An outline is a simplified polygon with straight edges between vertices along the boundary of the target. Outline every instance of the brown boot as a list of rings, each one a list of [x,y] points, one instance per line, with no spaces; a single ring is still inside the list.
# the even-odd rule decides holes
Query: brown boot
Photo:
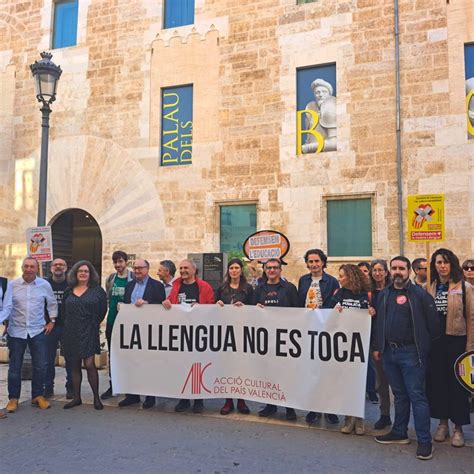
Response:
[[[36,396],[31,402],[33,406],[37,406],[39,408],[43,410],[51,408],[50,407],[50,403],[42,396]]]

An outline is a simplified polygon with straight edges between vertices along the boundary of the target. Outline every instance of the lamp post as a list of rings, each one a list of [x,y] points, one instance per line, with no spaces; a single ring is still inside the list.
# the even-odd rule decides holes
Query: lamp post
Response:
[[[38,209],[37,220],[37,226],[46,226],[46,220],[47,185],[48,167],[49,124],[49,116],[51,112],[51,104],[56,98],[57,83],[62,73],[61,68],[51,61],[52,54],[47,52],[40,53],[42,59],[31,65],[30,66],[35,82],[37,100],[42,104],[41,110],[42,114],[42,128],[41,151],[40,165]]]
[[[41,147],[38,208],[37,219],[37,227],[45,226],[46,220],[47,187],[48,165],[49,124],[49,116],[51,112],[50,104],[55,100],[56,96],[57,84],[62,72],[61,68],[51,61],[52,54],[47,52],[40,53],[41,59],[30,66],[35,81],[36,95],[37,100],[42,104],[41,110],[42,114],[42,132]],[[27,347],[24,359],[21,376],[23,380],[31,380],[32,376],[32,371],[31,356]]]

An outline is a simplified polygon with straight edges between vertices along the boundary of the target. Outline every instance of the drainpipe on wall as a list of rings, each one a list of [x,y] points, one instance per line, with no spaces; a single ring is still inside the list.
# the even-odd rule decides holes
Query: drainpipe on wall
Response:
[[[400,255],[404,255],[404,240],[403,217],[403,201],[402,178],[402,167],[401,144],[401,123],[400,72],[399,30],[399,9],[398,0],[394,0],[394,22],[395,56],[396,91],[396,149],[397,171],[397,193],[398,209],[399,231],[399,245]]]

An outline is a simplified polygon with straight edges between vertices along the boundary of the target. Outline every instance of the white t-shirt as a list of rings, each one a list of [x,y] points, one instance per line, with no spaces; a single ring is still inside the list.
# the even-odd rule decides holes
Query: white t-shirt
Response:
[[[312,281],[310,286],[307,292],[306,299],[305,307],[313,309],[322,307],[323,301],[319,283],[322,277],[312,277]]]

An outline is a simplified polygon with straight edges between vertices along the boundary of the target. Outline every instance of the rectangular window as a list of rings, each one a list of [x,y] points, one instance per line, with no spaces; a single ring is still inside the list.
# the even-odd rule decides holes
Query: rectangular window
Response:
[[[195,4],[194,0],[165,0],[164,15],[164,28],[174,28],[195,23],[194,22],[194,14]]]
[[[231,251],[243,251],[243,243],[248,236],[256,232],[256,204],[246,204],[244,205],[232,205],[220,207],[220,251],[225,253]]]
[[[301,4],[312,3],[316,1],[317,0],[297,0],[297,4]]]
[[[297,155],[312,154],[337,150],[337,95],[336,64],[325,65],[297,68],[297,108],[296,113]]]
[[[188,164],[192,163],[193,114],[193,85],[182,86],[162,89],[161,104],[161,159],[160,161],[162,166],[170,166]]]
[[[372,256],[372,229],[371,198],[358,199],[327,200],[327,229],[328,251],[328,256]]]
[[[78,0],[66,0],[64,1],[58,1],[54,3],[54,14],[53,37],[53,41],[52,48],[54,49],[77,45],[77,32],[78,10]]]

